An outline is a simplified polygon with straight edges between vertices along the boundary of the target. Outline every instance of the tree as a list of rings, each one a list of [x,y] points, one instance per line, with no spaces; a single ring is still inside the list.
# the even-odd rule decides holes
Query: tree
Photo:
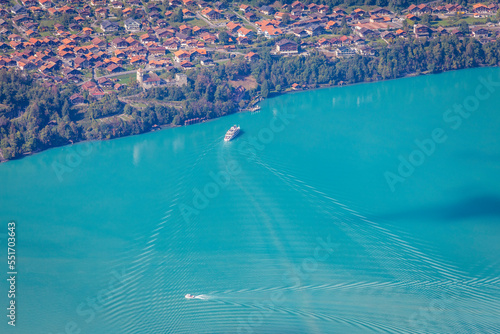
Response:
[[[223,31],[219,33],[219,37],[218,37],[220,44],[221,42],[224,46],[225,45],[229,43],[229,34],[225,31]]]
[[[182,8],[179,8],[175,13],[173,16],[173,21],[176,22],[183,22],[184,19],[183,16]]]
[[[465,34],[468,34],[469,32],[469,26],[467,22],[463,21],[464,22],[461,22],[459,26],[459,30]]]
[[[265,80],[262,85],[261,88],[261,94],[263,98],[267,98],[269,95],[269,91],[268,84],[267,80]]]
[[[430,23],[431,19],[429,14],[425,14],[421,16],[421,24],[428,26],[430,25]]]
[[[287,13],[285,13],[282,17],[282,21],[284,25],[288,25],[290,22],[290,15]]]

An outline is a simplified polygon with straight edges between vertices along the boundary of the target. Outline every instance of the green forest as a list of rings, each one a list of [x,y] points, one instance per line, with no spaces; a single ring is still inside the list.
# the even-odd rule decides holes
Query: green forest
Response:
[[[18,158],[30,153],[83,140],[108,139],[150,131],[159,125],[183,125],[186,120],[197,118],[211,119],[233,113],[253,98],[260,95],[265,98],[283,92],[295,83],[309,88],[397,78],[412,74],[431,73],[482,66],[498,66],[500,59],[500,42],[482,44],[472,38],[461,39],[451,36],[424,41],[412,39],[400,40],[379,50],[376,57],[358,56],[342,59],[332,59],[315,50],[307,56],[277,57],[267,53],[261,54],[258,62],[248,63],[241,57],[212,68],[199,68],[188,72],[188,85],[181,87],[160,87],[148,90],[140,94],[141,99],[148,102],[145,107],[135,107],[121,102],[115,93],[108,94],[100,100],[88,99],[88,104],[78,108],[71,106],[68,98],[79,89],[74,85],[59,86],[38,82],[24,72],[1,69],[0,74],[0,148],[4,159]],[[253,75],[258,84],[257,88],[240,94],[228,83],[232,79]],[[120,114],[128,115],[122,118]]]

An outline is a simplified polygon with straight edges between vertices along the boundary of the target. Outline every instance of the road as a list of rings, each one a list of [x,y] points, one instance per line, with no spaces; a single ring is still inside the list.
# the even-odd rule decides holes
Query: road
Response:
[[[215,28],[217,28],[217,26],[201,15],[200,12],[196,12],[196,16],[197,18],[202,20],[207,23],[210,27]]]
[[[246,17],[241,15],[235,11],[233,11],[234,14],[247,23],[253,27],[254,27],[257,31],[259,27],[255,24],[249,21]]]

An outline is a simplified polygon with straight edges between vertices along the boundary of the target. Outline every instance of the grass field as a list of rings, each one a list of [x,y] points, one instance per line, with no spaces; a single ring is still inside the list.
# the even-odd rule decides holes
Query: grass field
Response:
[[[205,27],[209,25],[203,20],[199,19],[195,17],[196,18],[189,19],[189,25],[190,23],[193,27],[196,26],[201,27]]]
[[[237,78],[237,80],[230,80],[229,82],[231,86],[236,87],[241,86],[248,90],[253,89],[255,89],[258,85],[255,78],[254,77],[250,75],[251,76]]]
[[[136,73],[128,73],[130,74],[126,74],[114,77],[114,79],[118,79],[118,83],[125,85],[129,83],[132,78],[136,78]]]

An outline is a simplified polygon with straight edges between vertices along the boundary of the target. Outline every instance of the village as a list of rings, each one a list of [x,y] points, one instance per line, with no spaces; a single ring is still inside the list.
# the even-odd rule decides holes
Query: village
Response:
[[[19,0],[8,1],[2,0],[0,6],[0,68],[14,68],[32,73],[38,79],[54,84],[74,83],[80,87],[82,94],[76,94],[70,99],[74,105],[85,101],[84,95],[99,99],[108,93],[121,91],[131,85],[138,85],[144,89],[160,86],[187,85],[187,77],[184,72],[197,67],[210,67],[242,56],[249,62],[257,62],[262,51],[269,51],[274,57],[306,56],[313,48],[330,57],[375,56],[380,47],[390,45],[397,39],[416,38],[426,39],[444,35],[454,35],[459,38],[472,37],[483,43],[496,40],[499,33],[498,4],[476,4],[466,7],[456,4],[437,3],[413,5],[398,13],[382,7],[344,8],[313,4],[306,5],[297,0],[291,4],[255,7],[244,3],[211,2],[188,0],[150,1],[146,3],[139,0],[114,1],[100,0],[83,1]]]

